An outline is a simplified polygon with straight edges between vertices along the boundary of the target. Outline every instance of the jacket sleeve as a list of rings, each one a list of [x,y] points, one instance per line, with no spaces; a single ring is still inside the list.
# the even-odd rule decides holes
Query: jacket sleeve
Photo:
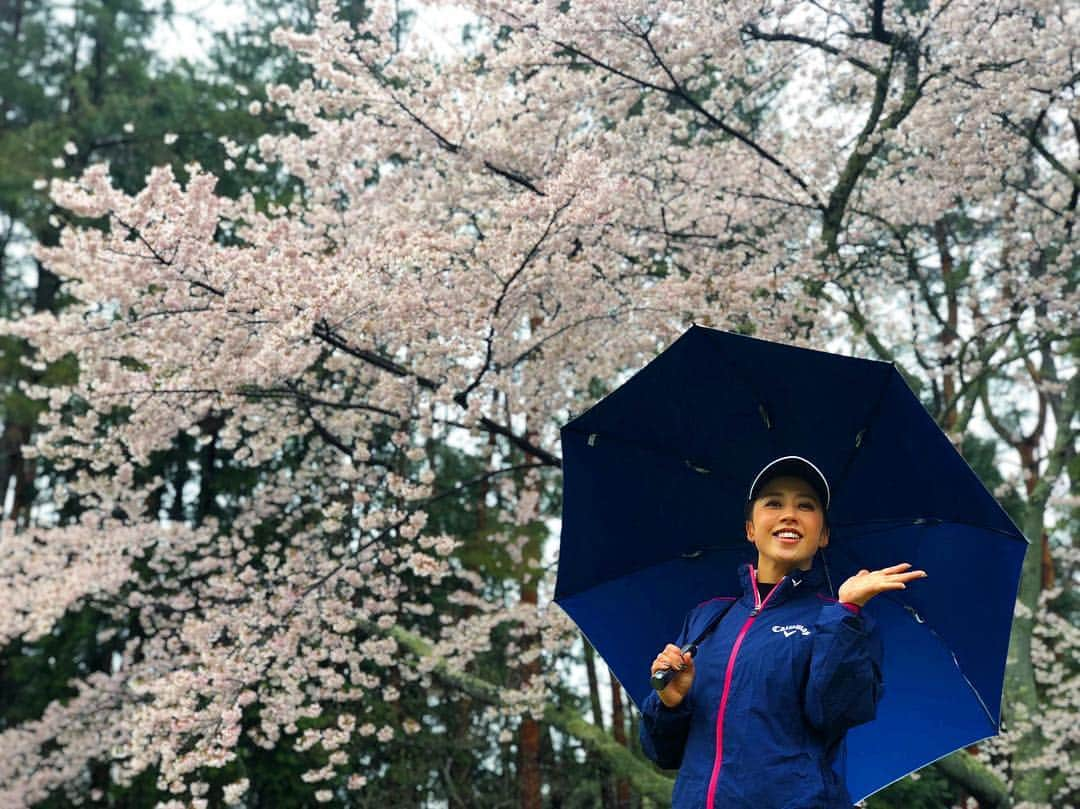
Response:
[[[642,718],[639,733],[643,754],[663,769],[676,769],[680,767],[688,735],[693,708],[692,701],[693,687],[676,708],[665,707],[655,690],[651,690],[641,706]],[[687,643],[690,620],[689,614],[675,643],[680,648]]]
[[[884,691],[882,672],[883,648],[880,633],[870,616],[863,611],[837,603],[830,603],[822,607],[815,630],[809,676],[804,698],[804,711],[810,724],[828,738],[837,738],[851,728],[875,718],[877,705]]]

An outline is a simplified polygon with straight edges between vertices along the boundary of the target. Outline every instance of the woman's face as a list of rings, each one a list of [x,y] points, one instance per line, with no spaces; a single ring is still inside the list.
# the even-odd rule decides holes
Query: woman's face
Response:
[[[797,477],[778,477],[766,483],[752,505],[751,518],[746,523],[747,538],[757,547],[759,576],[764,581],[776,581],[793,569],[809,570],[816,550],[828,544],[828,531],[825,526],[823,509],[817,495],[808,483]]]

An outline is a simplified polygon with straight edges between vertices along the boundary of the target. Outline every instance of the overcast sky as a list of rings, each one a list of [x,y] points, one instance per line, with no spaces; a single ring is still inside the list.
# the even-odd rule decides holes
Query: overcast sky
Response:
[[[212,32],[227,30],[236,26],[244,19],[246,11],[242,0],[172,0],[176,13],[172,25],[160,27],[153,40],[157,52],[167,60],[186,56],[193,57],[193,45],[204,51],[208,46]],[[440,6],[438,10],[425,9],[423,3],[407,0],[401,3],[402,9],[415,10],[418,14],[409,36],[422,38],[429,43],[441,45],[449,51],[455,49],[460,42],[460,29],[472,15],[463,9],[452,6]]]

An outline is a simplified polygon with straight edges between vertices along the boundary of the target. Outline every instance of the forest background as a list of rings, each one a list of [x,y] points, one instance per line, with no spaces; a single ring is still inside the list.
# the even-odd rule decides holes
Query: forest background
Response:
[[[411,34],[417,17],[396,3],[249,0],[242,22],[184,58],[154,52],[174,9],[137,0],[6,0],[0,7],[0,250],[4,327],[0,485],[5,493],[0,559],[0,806],[221,806],[664,807],[672,781],[640,756],[634,709],[551,599],[560,484],[557,428],[664,347],[691,322],[892,361],[1032,542],[1017,605],[1001,736],[938,762],[869,799],[870,808],[1069,807],[1080,801],[1077,610],[1079,265],[1073,236],[1080,185],[1077,8],[1051,2],[472,2],[461,40],[432,47]]]

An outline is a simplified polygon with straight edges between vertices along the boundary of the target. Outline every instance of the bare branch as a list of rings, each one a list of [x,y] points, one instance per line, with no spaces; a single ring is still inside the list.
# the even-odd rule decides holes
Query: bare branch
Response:
[[[646,35],[641,36],[654,55],[658,64],[673,82],[672,86],[666,87],[630,74],[615,67],[567,43],[556,40],[552,41],[561,48],[595,66],[634,83],[641,87],[658,91],[677,99],[702,116],[710,127],[718,129],[749,148],[765,161],[778,168],[804,192],[811,198],[819,209],[824,210],[824,205],[807,183],[789,167],[747,135],[731,126],[715,115],[704,108],[697,100],[675,81],[667,66],[654,51]]]
[[[1036,151],[1040,155],[1058,172],[1064,176],[1076,188],[1080,188],[1080,172],[1068,168],[1054,155],[1048,149],[1038,136],[1037,131],[1037,124],[1027,127],[1023,127],[1013,121],[1007,113],[998,113],[997,117],[1009,129],[1027,140]]]
[[[430,390],[438,390],[439,384],[435,381],[411,372],[399,364],[370,351],[356,348],[334,332],[324,320],[315,326],[314,333],[318,338],[354,357],[396,376],[412,378],[420,387]],[[474,426],[461,425],[469,429],[479,428],[486,432],[502,436],[528,456],[536,458],[546,465],[561,468],[561,458],[538,446],[524,437],[517,434],[507,426],[499,424],[488,417],[481,417]],[[467,407],[467,402],[460,393],[452,395],[452,400],[461,407]]]
[[[748,23],[741,29],[743,33],[753,39],[770,42],[789,42],[808,46],[845,60],[854,66],[875,76],[879,76],[881,71],[863,60],[845,53],[838,48],[826,42],[809,37],[781,32],[771,33],[764,32],[755,23]]]
[[[573,197],[569,197],[565,202],[554,210],[543,232],[526,254],[513,274],[506,280],[502,282],[502,288],[493,308],[490,318],[489,329],[486,339],[485,359],[472,382],[454,398],[456,402],[460,396],[462,405],[480,383],[483,377],[491,367],[493,354],[493,344],[495,332],[495,321],[505,300],[510,287],[538,254],[541,247],[551,232],[559,216],[573,202]]]

